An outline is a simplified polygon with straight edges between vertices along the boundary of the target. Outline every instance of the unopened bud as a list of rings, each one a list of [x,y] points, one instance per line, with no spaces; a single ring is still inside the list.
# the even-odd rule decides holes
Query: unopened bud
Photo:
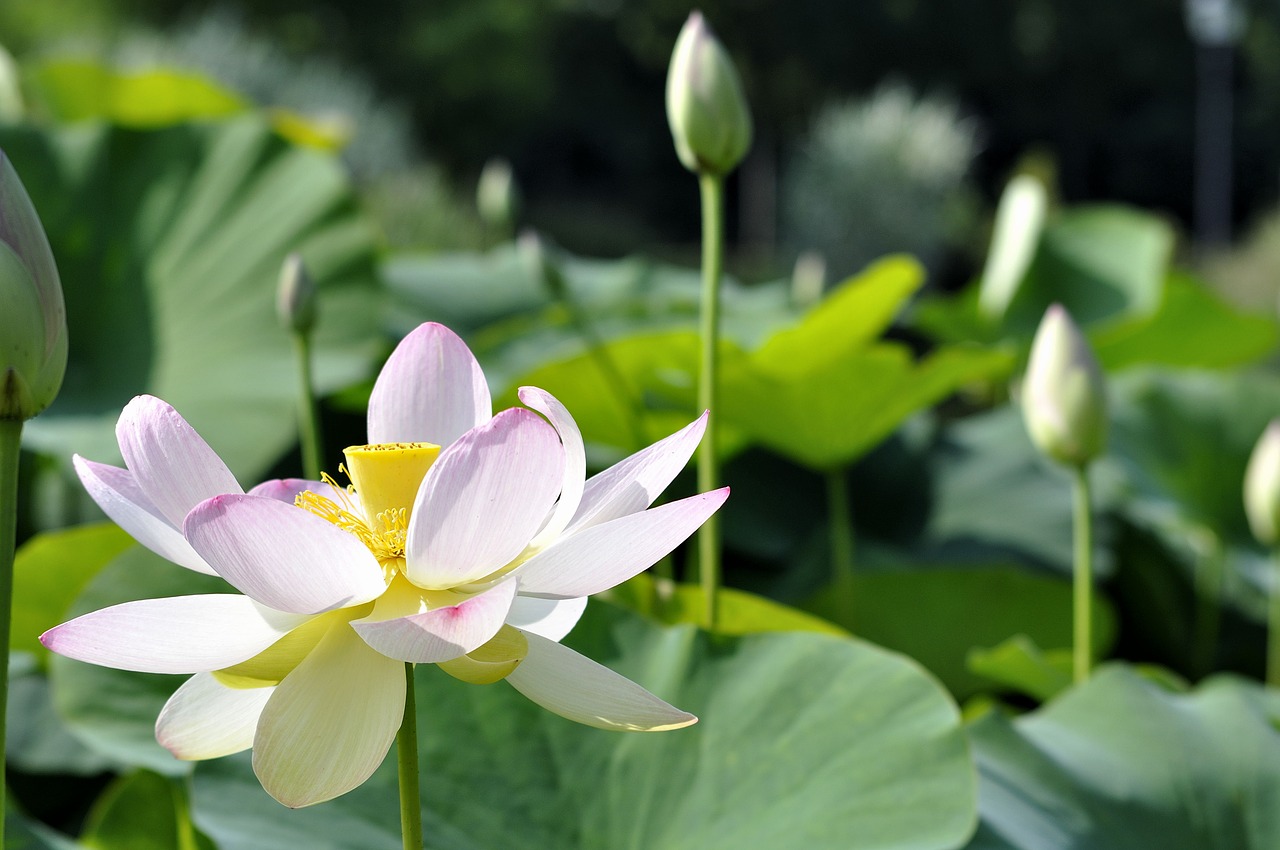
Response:
[[[1065,309],[1056,303],[1047,310],[1034,339],[1022,389],[1022,403],[1025,423],[1032,440],[1043,453],[1060,463],[1081,467],[1102,452],[1106,442],[1107,420],[1104,378],[1098,363],[1082,334]]]
[[[34,417],[52,402],[61,387],[67,360],[67,328],[62,288],[50,246],[38,216],[22,183],[6,155],[0,151],[0,419],[21,421]]]
[[[1274,419],[1269,424],[1257,443],[1249,460],[1244,482],[1244,503],[1250,527],[1255,537],[1262,543],[1270,546],[1280,543],[1280,419]]]
[[[295,333],[309,333],[314,326],[317,317],[316,300],[316,288],[299,254],[295,252],[287,256],[281,269],[278,283],[276,307],[279,321],[285,329]]]
[[[495,158],[488,161],[482,170],[477,186],[477,208],[482,219],[492,227],[509,228],[518,216],[520,201],[519,192],[510,163],[506,159]]]
[[[1048,193],[1043,183],[1034,176],[1023,174],[1013,178],[1003,192],[997,210],[989,253],[981,280],[978,308],[985,317],[998,321],[1003,317],[1019,288],[1034,258],[1038,246],[1048,204]]]
[[[752,134],[751,118],[736,70],[723,47],[711,31],[700,12],[695,11],[688,18],[677,39],[669,67],[666,94],[668,120],[678,156],[687,169],[696,173],[727,174],[738,165],[750,147]]]

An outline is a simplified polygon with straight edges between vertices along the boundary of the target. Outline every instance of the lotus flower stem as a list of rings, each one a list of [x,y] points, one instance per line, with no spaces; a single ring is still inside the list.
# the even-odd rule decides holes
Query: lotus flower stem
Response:
[[[1090,489],[1086,464],[1081,464],[1073,467],[1074,525],[1074,565],[1073,575],[1074,613],[1073,644],[1074,650],[1073,677],[1076,684],[1088,680],[1091,670],[1092,642],[1092,524]]]
[[[10,634],[14,556],[16,545],[16,514],[18,490],[18,476],[22,420],[0,420],[0,657],[5,663],[0,671],[0,708],[7,705]],[[0,771],[0,850],[4,848],[4,820],[7,794],[4,771]],[[4,712],[0,710],[0,753],[4,752],[6,727]]]
[[[419,763],[417,734],[414,663],[405,662],[406,686],[404,716],[397,738],[398,774],[400,795],[401,825],[404,850],[423,850],[423,840],[419,780]]]
[[[1195,626],[1194,630],[1195,640],[1191,662],[1193,670],[1200,675],[1209,674],[1214,665],[1221,627],[1221,610],[1220,605],[1225,569],[1225,554],[1221,540],[1212,532],[1208,537],[1204,556],[1197,562],[1194,574],[1196,601]]]
[[[299,380],[298,414],[302,460],[305,477],[310,480],[320,480],[322,464],[322,441],[319,414],[313,385],[310,335],[308,331],[300,330],[292,333],[298,366]]]
[[[1267,651],[1266,683],[1272,687],[1280,687],[1280,547],[1272,550],[1272,581],[1269,598],[1268,644]]]
[[[852,581],[854,570],[854,537],[850,514],[849,491],[845,470],[829,470],[825,476],[826,480],[832,566],[832,582],[847,590]]]
[[[698,487],[701,492],[719,487],[717,388],[720,283],[723,263],[723,179],[717,174],[702,172],[699,176],[702,205],[703,233],[702,258],[703,288],[701,306],[701,364],[698,394],[698,408],[712,411],[703,441],[699,449],[697,469]],[[717,593],[720,580],[720,542],[718,518],[712,517],[698,531],[699,570],[705,605],[704,614],[706,628],[715,630],[717,616]]]
[[[199,850],[200,846],[196,836],[196,831],[191,816],[191,776],[185,778],[174,785],[174,803],[176,826],[176,836],[177,850]]]

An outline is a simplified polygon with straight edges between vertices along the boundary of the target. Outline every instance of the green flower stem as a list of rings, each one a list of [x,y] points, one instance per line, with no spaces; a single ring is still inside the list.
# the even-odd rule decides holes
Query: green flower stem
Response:
[[[1268,638],[1266,670],[1266,683],[1272,687],[1280,687],[1280,548],[1273,549],[1271,561],[1272,582],[1269,599]]]
[[[174,809],[176,824],[176,834],[177,850],[199,850],[199,843],[196,837],[196,832],[191,816],[190,795],[191,777],[187,776],[173,784]]]
[[[830,551],[832,562],[832,579],[833,583],[847,590],[852,581],[854,573],[854,535],[850,515],[849,490],[845,470],[829,470],[825,476],[827,488],[827,502],[829,517]]]
[[[1196,604],[1194,627],[1195,642],[1193,647],[1191,663],[1192,669],[1199,675],[1207,675],[1214,667],[1221,627],[1221,609],[1220,605],[1225,571],[1225,550],[1219,538],[1211,532],[1206,537],[1205,555],[1197,561],[1194,573]]]
[[[398,774],[400,796],[401,824],[404,850],[423,850],[423,839],[419,779],[419,766],[414,669],[414,664],[405,662],[406,685],[405,708],[401,726],[397,735]]]
[[[1074,525],[1074,561],[1073,582],[1074,610],[1073,647],[1073,678],[1076,683],[1084,682],[1090,676],[1092,651],[1092,522],[1090,491],[1086,464],[1073,467]]]
[[[697,466],[698,491],[705,492],[719,488],[717,382],[719,323],[719,301],[723,259],[723,182],[721,176],[702,172],[699,176],[702,205],[703,238],[702,253],[703,288],[701,306],[701,365],[698,392],[699,409],[712,411],[699,450]],[[698,533],[699,569],[704,599],[704,625],[711,630],[715,630],[717,619],[717,593],[720,581],[720,544],[718,516],[713,514],[701,527]]]
[[[16,546],[16,517],[21,434],[23,425],[22,420],[0,420],[0,661],[4,665],[0,670],[0,753],[5,752],[6,730],[4,708],[7,704],[9,675],[8,666],[10,639],[14,557]],[[4,769],[0,769],[0,850],[4,848],[5,813],[7,798]]]
[[[298,414],[302,459],[305,477],[310,480],[320,480],[322,465],[322,442],[318,408],[314,392],[312,373],[310,334],[304,331],[297,331],[292,333],[297,360],[300,385]]]

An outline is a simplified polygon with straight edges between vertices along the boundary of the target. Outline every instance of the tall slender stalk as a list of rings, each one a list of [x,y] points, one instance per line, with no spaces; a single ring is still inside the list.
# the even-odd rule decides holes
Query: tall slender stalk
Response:
[[[717,385],[719,325],[719,300],[723,261],[723,180],[718,174],[699,173],[703,223],[701,321],[700,325],[701,363],[698,393],[699,408],[712,411],[699,450],[697,465],[698,488],[702,493],[719,488]],[[718,516],[714,514],[701,526],[698,534],[699,569],[704,601],[705,626],[714,631],[717,620],[717,597],[720,580],[720,541]]]
[[[1268,644],[1266,676],[1266,681],[1269,686],[1280,687],[1280,547],[1272,550],[1271,567],[1272,581],[1269,599]]]
[[[842,592],[848,592],[854,573],[854,537],[850,514],[849,490],[845,470],[829,470],[825,476],[826,481],[830,547],[832,563],[832,582],[842,588]]]
[[[402,837],[404,850],[423,850],[423,834],[421,811],[414,669],[414,664],[405,662],[406,685],[405,706],[402,723],[397,738],[398,773]]]
[[[0,420],[0,664],[4,665],[0,671],[0,754],[5,752],[6,735],[5,708],[7,701],[9,677],[8,662],[9,658],[14,557],[16,546],[16,519],[21,435],[23,424],[22,420]],[[0,768],[0,850],[4,847],[5,813],[7,802],[7,789],[4,770]]]
[[[1073,616],[1073,677],[1076,684],[1088,680],[1091,670],[1092,644],[1092,524],[1090,489],[1086,464],[1073,466],[1074,525]]]
[[[1194,642],[1192,653],[1191,666],[1197,675],[1206,675],[1213,670],[1221,628],[1221,610],[1220,603],[1225,570],[1225,551],[1221,540],[1210,531],[1207,536],[1204,556],[1198,559],[1194,571],[1194,581],[1196,600],[1194,627]]]
[[[298,416],[302,459],[305,477],[310,480],[319,480],[323,466],[321,429],[312,376],[310,332],[299,330],[292,333],[299,377]]]

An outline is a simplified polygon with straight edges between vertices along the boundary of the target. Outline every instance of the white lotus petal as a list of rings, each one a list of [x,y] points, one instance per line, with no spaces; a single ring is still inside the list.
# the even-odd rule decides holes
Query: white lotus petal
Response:
[[[307,491],[316,493],[338,504],[342,504],[342,497],[336,488],[325,482],[294,478],[287,479],[274,479],[262,482],[248,491],[247,495],[266,497],[292,505],[299,494]]]
[[[516,594],[517,580],[508,579],[479,594],[453,605],[419,612],[420,593],[397,593],[403,586],[397,583],[381,597],[368,617],[352,621],[352,628],[373,648],[390,658],[415,663],[436,663],[454,659],[479,647],[495,636],[505,621]]]
[[[580,505],[566,532],[570,534],[598,524],[643,510],[651,505],[686,465],[700,441],[706,428],[708,415],[705,411],[699,418],[681,430],[634,454],[592,477],[586,483]]]
[[[507,623],[527,632],[531,632],[552,640],[559,641],[571,631],[581,617],[586,608],[587,597],[563,599],[553,599],[523,596],[517,596],[507,617]]]
[[[623,731],[660,731],[680,728],[698,722],[695,716],[672,706],[630,680],[562,645],[533,633],[525,632],[529,654],[505,680],[531,700],[552,712],[573,721],[598,728]]]
[[[313,614],[375,600],[385,589],[384,571],[368,548],[354,535],[302,509],[271,498],[247,495],[216,497],[202,503],[191,511],[184,525],[184,533],[193,547],[221,576],[244,594],[278,610]]]
[[[86,614],[43,633],[39,640],[53,652],[82,661],[118,669],[159,673],[188,673],[207,672],[240,663],[261,652],[309,618],[305,616],[272,610],[238,594],[212,594],[131,601]]]
[[[557,538],[565,529],[577,511],[583,494],[586,466],[585,449],[581,432],[567,409],[549,393],[536,387],[522,387],[519,391],[519,398],[528,407],[542,414],[549,420],[560,436],[564,449],[565,463],[561,494],[545,525],[530,544],[534,547],[544,547]]]
[[[217,495],[244,493],[227,466],[175,409],[156,397],[142,395],[134,398],[122,411],[116,430],[118,442],[127,467],[133,474],[141,490],[172,526],[180,528],[186,515],[196,504]]]
[[[406,575],[413,583],[426,588],[450,588],[485,577],[517,557],[542,524],[561,487],[565,452],[554,429],[532,411],[517,408],[503,411],[487,423],[472,430],[445,449],[428,472],[417,494],[406,542]]]
[[[603,591],[632,577],[658,561],[685,540],[723,504],[728,495],[728,488],[722,488],[593,526],[570,536],[532,557],[517,570],[523,594],[565,598],[587,596]]]
[[[418,327],[401,341],[385,364],[376,381],[368,405],[367,427],[369,443],[426,442],[447,446],[472,428],[489,420],[492,414],[490,393],[481,368],[463,341],[450,330],[436,323],[427,323]]]
[[[280,803],[293,808],[317,804],[348,792],[363,783],[381,763],[397,733],[403,716],[406,688],[405,665],[373,650],[344,624],[331,629],[307,658],[278,685],[260,717],[253,745],[253,768],[265,790]]]
[[[214,571],[191,547],[178,528],[171,524],[150,501],[142,491],[130,471],[109,465],[97,463],[75,454],[73,464],[84,487],[107,516],[140,543],[167,560],[197,572],[213,575]]]
[[[258,688],[232,688],[221,685],[211,673],[200,673],[187,680],[168,700],[159,715],[156,724],[156,740],[180,760],[200,760],[221,757],[251,748],[259,716],[275,688],[271,686]]]

